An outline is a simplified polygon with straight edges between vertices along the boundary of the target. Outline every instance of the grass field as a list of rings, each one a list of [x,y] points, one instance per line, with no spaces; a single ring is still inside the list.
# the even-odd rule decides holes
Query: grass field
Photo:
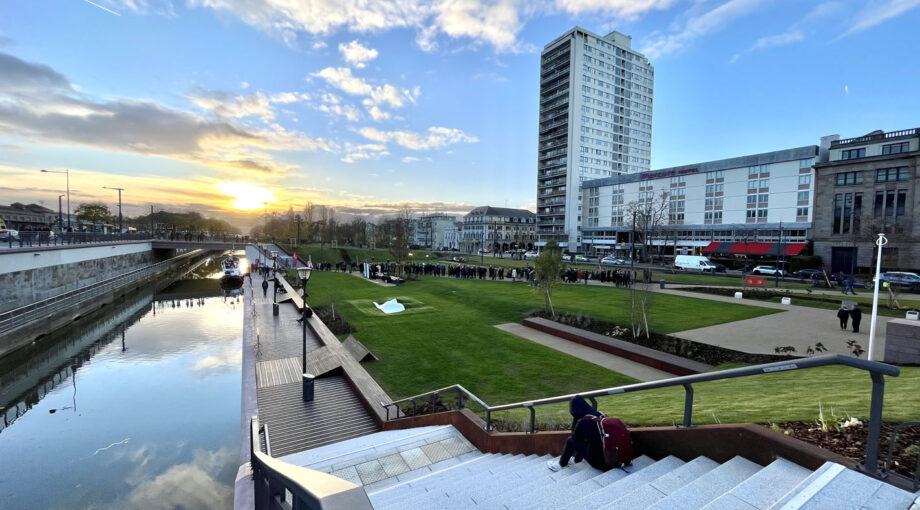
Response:
[[[356,336],[381,359],[364,365],[394,399],[460,383],[491,405],[627,384],[632,379],[495,329],[492,325],[520,320],[531,311],[542,307],[542,297],[536,289],[518,283],[429,278],[395,287],[382,287],[347,274],[315,272],[310,282],[311,305],[320,306],[335,301],[336,309],[358,329]],[[819,403],[839,415],[867,416],[871,386],[868,374],[848,368],[832,367],[696,384],[694,424],[810,420],[817,418]],[[654,331],[666,333],[772,313],[768,309],[656,294],[649,324]],[[684,393],[680,387],[600,398],[601,408],[631,424],[671,424],[681,422]],[[553,296],[559,310],[584,314],[608,321],[626,323],[626,291],[605,287],[560,286]],[[901,421],[920,418],[920,367],[903,367],[901,377],[886,379],[886,420]],[[538,422],[550,425],[569,422],[565,404],[538,408]],[[394,296],[406,302],[408,314],[386,316],[372,306]],[[496,414],[496,418],[524,422],[529,418],[526,409]]]
[[[537,289],[518,283],[431,278],[408,282],[398,287],[383,287],[344,273],[314,272],[309,284],[310,304],[320,306],[335,301],[336,310],[357,328],[356,336],[381,359],[365,366],[393,397],[407,396],[456,383],[462,384],[482,397],[498,402],[546,396],[593,387],[621,384],[630,380],[591,364],[508,334],[493,327],[497,324],[520,321],[533,310],[543,308],[543,298]],[[654,331],[665,333],[774,313],[769,309],[666,295],[655,295],[649,322]],[[619,323],[628,323],[627,292],[607,287],[562,286],[553,294],[557,309]],[[407,301],[409,313],[387,316],[373,307],[373,300],[379,303],[397,296]]]

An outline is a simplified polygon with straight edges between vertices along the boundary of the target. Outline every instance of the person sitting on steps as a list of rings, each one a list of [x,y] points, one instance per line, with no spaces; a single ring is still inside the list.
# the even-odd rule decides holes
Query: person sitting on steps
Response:
[[[596,422],[588,420],[582,420],[586,415],[603,416],[603,414],[589,404],[581,396],[576,396],[570,403],[570,413],[573,417],[572,434],[566,441],[564,449],[560,458],[547,461],[547,467],[553,471],[558,471],[566,466],[574,454],[576,464],[585,458],[593,468],[603,470],[607,468],[604,459],[602,439]]]

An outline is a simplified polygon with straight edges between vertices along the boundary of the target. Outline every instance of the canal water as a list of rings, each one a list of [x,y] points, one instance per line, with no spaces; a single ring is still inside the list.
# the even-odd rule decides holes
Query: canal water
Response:
[[[70,327],[0,361],[0,505],[1,509],[144,508],[224,509],[232,507],[233,485],[239,462],[239,431],[243,305],[241,296],[219,289],[219,258],[215,258],[164,288],[141,291]]]

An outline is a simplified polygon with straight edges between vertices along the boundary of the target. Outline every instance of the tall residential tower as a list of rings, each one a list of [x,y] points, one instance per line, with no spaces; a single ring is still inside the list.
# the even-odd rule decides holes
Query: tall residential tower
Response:
[[[582,210],[580,182],[623,174],[649,171],[650,165],[653,102],[654,70],[645,56],[631,49],[631,37],[615,31],[602,37],[576,26],[544,47],[541,57],[537,189],[537,222],[539,246],[553,238],[563,247],[573,252],[581,250],[581,220]]]

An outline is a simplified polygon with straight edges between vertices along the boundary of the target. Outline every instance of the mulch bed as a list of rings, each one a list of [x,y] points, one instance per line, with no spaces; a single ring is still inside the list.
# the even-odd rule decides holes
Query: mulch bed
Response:
[[[868,434],[868,423],[839,430],[822,431],[816,423],[786,422],[776,424],[780,431],[795,438],[846,457],[858,462],[865,462],[866,442]],[[892,471],[910,477],[914,476],[920,450],[920,425],[903,429],[898,435],[893,455]],[[883,469],[887,455],[891,433],[897,424],[884,422],[882,426],[879,451],[879,469]]]

